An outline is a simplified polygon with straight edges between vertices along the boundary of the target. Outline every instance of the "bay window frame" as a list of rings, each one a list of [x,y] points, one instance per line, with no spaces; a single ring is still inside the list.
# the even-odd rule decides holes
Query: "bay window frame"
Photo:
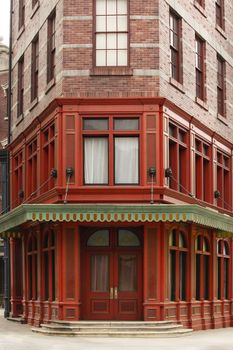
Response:
[[[211,203],[212,202],[213,194],[211,188],[211,180],[210,182],[212,165],[211,152],[211,145],[199,138],[195,136],[195,148],[194,152],[195,160],[195,198]],[[206,147],[207,152],[204,151]]]
[[[141,179],[140,174],[142,142],[141,120],[139,115],[106,115],[94,116],[90,115],[82,115],[82,145],[83,149],[82,153],[83,159],[83,173],[82,180],[84,186],[139,186],[141,183]],[[85,157],[84,146],[85,138],[89,137],[104,137],[108,138],[108,179],[107,183],[103,184],[93,183],[85,183]],[[115,146],[114,148],[115,137],[138,137],[138,183],[116,183],[115,178]],[[83,121],[86,119],[96,119],[96,120],[103,119],[108,119],[108,130],[84,130],[83,125]],[[114,119],[138,119],[138,130],[114,130]]]
[[[189,194],[189,181],[188,176],[189,168],[188,159],[189,159],[188,155],[189,141],[188,136],[189,138],[189,133],[187,129],[185,129],[172,121],[169,121],[169,136],[168,143],[169,152],[168,156],[169,160],[169,166],[172,171],[172,177],[169,178],[169,188],[180,192],[185,194]],[[184,135],[184,140],[180,140],[180,135]],[[170,133],[172,128],[175,134]]]

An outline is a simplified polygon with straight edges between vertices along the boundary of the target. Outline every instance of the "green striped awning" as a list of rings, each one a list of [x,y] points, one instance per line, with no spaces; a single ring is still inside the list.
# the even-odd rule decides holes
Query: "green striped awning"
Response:
[[[0,217],[0,233],[1,237],[8,236],[8,231],[16,233],[19,231],[21,225],[28,222],[71,222],[88,223],[92,222],[97,223],[108,223],[125,222],[132,223],[161,222],[192,222],[201,225],[219,230],[219,235],[229,236],[233,235],[233,217],[220,213],[216,210],[211,209],[197,205],[154,204],[131,205],[111,204],[27,204],[21,205]]]

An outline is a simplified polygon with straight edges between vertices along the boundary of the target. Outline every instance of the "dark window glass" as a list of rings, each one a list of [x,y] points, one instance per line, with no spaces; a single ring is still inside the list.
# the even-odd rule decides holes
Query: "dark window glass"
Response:
[[[56,15],[55,10],[50,16],[48,19],[48,34],[47,45],[47,83],[48,83],[54,78],[55,74],[55,53],[56,49],[55,44],[55,23]]]

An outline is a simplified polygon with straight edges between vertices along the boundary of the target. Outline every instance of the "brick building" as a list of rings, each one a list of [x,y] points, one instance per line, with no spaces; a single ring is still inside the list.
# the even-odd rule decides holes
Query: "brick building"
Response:
[[[1,236],[9,238],[11,249],[11,298],[12,316],[21,315],[26,322],[36,325],[54,320],[142,320],[149,321],[172,320],[181,321],[184,326],[199,329],[232,326],[232,238],[233,230],[232,207],[232,142],[233,50],[231,41],[233,8],[231,0],[151,0],[147,1],[111,0],[80,1],[62,0],[13,1],[11,82],[12,86],[10,162],[11,176],[11,211],[0,219]]]
[[[8,71],[9,51],[8,47],[2,44],[0,39],[0,212],[2,212],[2,194],[3,182],[4,166],[2,163],[2,157],[4,158],[2,151],[7,145],[8,118],[7,117],[7,100],[8,78]],[[3,243],[0,239],[0,305],[4,305],[3,304],[4,268],[3,254]]]

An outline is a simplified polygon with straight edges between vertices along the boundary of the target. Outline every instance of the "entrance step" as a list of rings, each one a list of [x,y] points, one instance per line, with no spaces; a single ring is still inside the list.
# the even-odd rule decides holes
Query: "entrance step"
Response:
[[[47,335],[75,336],[90,337],[159,337],[176,337],[191,334],[192,330],[184,328],[181,324],[171,321],[151,322],[135,321],[109,321],[111,322],[103,321],[80,321],[74,322],[58,321],[54,321],[47,324],[41,324],[39,328],[33,327],[31,331]]]

